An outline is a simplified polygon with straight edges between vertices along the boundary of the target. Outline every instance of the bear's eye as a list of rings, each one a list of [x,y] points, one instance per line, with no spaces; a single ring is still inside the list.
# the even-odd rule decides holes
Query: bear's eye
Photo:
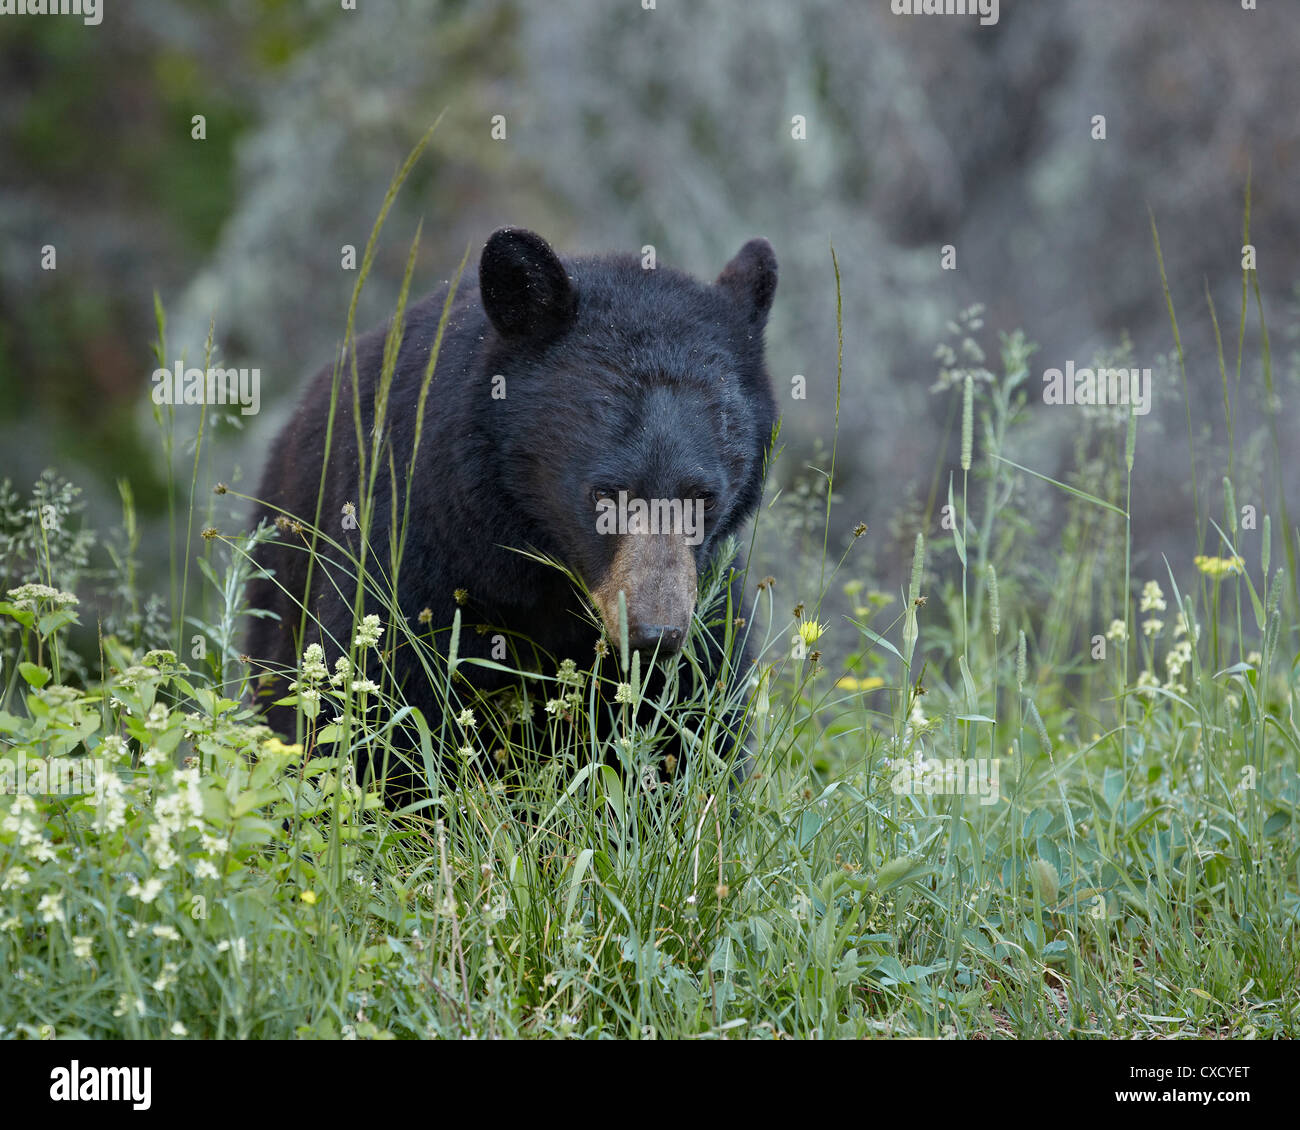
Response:
[[[716,496],[708,492],[699,492],[696,497],[701,500],[705,511],[710,512],[716,508],[717,502]]]
[[[610,489],[602,487],[593,487],[590,492],[590,497],[594,505],[606,500],[613,500],[615,497],[615,492]]]

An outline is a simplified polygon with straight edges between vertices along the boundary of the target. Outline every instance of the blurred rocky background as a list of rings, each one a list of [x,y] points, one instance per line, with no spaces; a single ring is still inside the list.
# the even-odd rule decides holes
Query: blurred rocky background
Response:
[[[1297,283],[1300,279],[1300,22],[1292,5],[1266,0],[1249,12],[1234,0],[1003,0],[996,26],[957,16],[894,16],[887,0],[658,0],[650,11],[637,0],[431,0],[427,2],[242,0],[224,4],[117,0],[94,28],[68,17],[0,16],[0,474],[24,492],[47,465],[84,487],[88,521],[104,530],[121,519],[116,480],[129,479],[146,530],[162,529],[168,478],[189,484],[193,454],[180,445],[167,465],[149,399],[156,293],[167,314],[167,359],[200,360],[210,321],[219,360],[262,370],[262,413],[212,432],[198,490],[218,478],[251,493],[278,423],[308,376],[331,359],[342,337],[356,273],[340,269],[342,245],[363,248],[393,172],[433,120],[444,117],[390,216],[357,319],[361,330],[389,315],[417,224],[424,223],[414,289],[429,291],[499,224],[534,227],[567,253],[655,246],[659,261],[711,278],[749,235],[768,236],[782,265],[768,351],[785,427],[776,484],[785,499],[804,500],[830,457],[836,370],[835,248],[842,278],[844,365],[831,552],[837,556],[858,521],[870,524],[853,574],[895,591],[916,529],[940,536],[935,508],[957,459],[958,390],[936,394],[936,347],[961,309],[986,307],[977,338],[995,370],[999,332],[1021,328],[1040,347],[1030,362],[1028,417],[1007,456],[1054,477],[1077,464],[1078,416],[1041,404],[1041,370],[1121,351],[1155,374],[1157,406],[1142,422],[1133,503],[1138,556],[1149,571],[1195,552],[1185,407],[1150,229],[1156,219],[1182,336],[1203,508],[1220,515],[1227,435],[1207,292],[1215,301],[1234,384],[1242,285],[1242,226],[1248,176],[1260,288],[1271,337],[1278,429],[1297,500]],[[1238,499],[1278,513],[1268,450],[1243,440],[1265,422],[1258,311],[1247,314],[1235,458]],[[1062,497],[1044,488],[1022,506],[1049,553]],[[168,550],[163,535],[143,539],[144,568],[162,569]],[[218,499],[214,518],[228,529],[243,512]],[[812,506],[804,536],[820,544],[821,513]],[[790,398],[792,375],[807,377],[807,400]],[[957,270],[939,269],[942,246],[955,247]],[[57,270],[42,270],[43,246],[57,248]],[[194,114],[206,117],[206,140],[191,139]],[[1094,139],[1093,116],[1106,116],[1106,140]],[[492,138],[492,116],[504,115],[506,138]]]

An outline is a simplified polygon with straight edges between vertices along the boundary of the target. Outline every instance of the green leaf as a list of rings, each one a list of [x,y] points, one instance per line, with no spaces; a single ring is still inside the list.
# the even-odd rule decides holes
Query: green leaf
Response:
[[[804,850],[810,845],[826,821],[822,815],[814,811],[809,810],[802,813],[799,822],[796,840],[799,849]]]
[[[710,961],[710,968],[712,972],[728,979],[732,978],[737,966],[736,947],[730,935],[725,935],[719,939]]]
[[[882,985],[889,986],[908,983],[908,975],[897,958],[892,955],[884,955],[873,960],[869,965],[867,972],[877,975]]]
[[[200,556],[195,558],[196,564],[199,569],[209,581],[218,591],[222,591],[222,584],[210,562],[205,558]]]
[[[1028,944],[1031,953],[1036,953],[1040,951],[1045,943],[1045,934],[1042,928],[1033,920],[1026,918],[1022,920],[1022,932]]]
[[[28,684],[37,689],[44,687],[52,677],[52,673],[48,668],[28,662],[23,662],[18,665],[19,672]]]
[[[581,892],[582,883],[585,872],[591,861],[595,850],[587,847],[580,852],[575,862],[566,903],[564,922],[572,921],[574,910]]]
[[[901,661],[903,661],[903,656],[890,642],[869,628],[850,617],[846,617],[855,627],[874,643],[883,647]]]
[[[1248,675],[1255,673],[1255,669],[1253,665],[1243,662],[1239,662],[1217,672],[1212,676],[1215,680],[1223,676],[1240,673]]]
[[[1022,835],[1027,839],[1034,838],[1045,832],[1052,822],[1052,812],[1039,806],[1029,813],[1023,826]]]
[[[273,787],[253,789],[242,792],[237,798],[232,811],[233,818],[237,819],[258,808],[280,797],[280,789]]]
[[[1046,944],[1042,951],[1044,961],[1049,964],[1064,964],[1069,956],[1068,942],[1064,940],[1055,940]]]
[[[621,779],[617,771],[612,766],[602,765],[600,769],[600,775],[606,791],[605,799],[613,811],[620,825],[624,824],[626,819],[624,791]]]
[[[1070,494],[1127,518],[1128,516],[1124,510],[1095,496],[1075,488],[999,455],[991,452],[991,457],[997,460],[1051,484]]]
[[[8,615],[24,627],[30,629],[36,623],[36,615],[34,611],[26,609],[20,609],[11,603],[5,602],[0,602],[0,615]]]
[[[834,973],[835,981],[839,987],[844,988],[856,984],[860,977],[859,964],[859,956],[856,948],[849,948],[836,963]]]
[[[1262,833],[1267,837],[1275,836],[1288,827],[1291,822],[1291,815],[1287,812],[1279,810],[1274,812],[1265,823]]]
[[[591,774],[593,766],[589,764],[579,770],[545,818],[538,825],[531,839],[535,841],[548,830],[550,823],[565,804],[569,801]]]
[[[209,788],[202,791],[204,815],[209,822],[218,825],[225,825],[229,820],[229,803],[223,791],[216,788]]]
[[[1,710],[0,711],[0,732],[11,733],[17,734],[22,732],[25,728],[26,724],[25,720]]]
[[[947,497],[948,513],[953,525],[952,531],[958,557],[964,569],[967,563],[965,544],[957,521],[955,508],[953,503],[952,484],[952,477],[950,473]]]
[[[71,609],[59,609],[50,612],[40,618],[37,624],[37,633],[43,637],[47,637],[58,629],[72,623],[79,623],[76,612]]]
[[[877,872],[875,878],[876,891],[883,893],[926,874],[934,873],[935,869],[928,865],[924,860],[911,856],[902,856],[886,862]]]
[[[1061,860],[1058,845],[1045,835],[1040,835],[1037,840],[1036,847],[1038,856],[1049,863],[1059,873],[1061,869]]]
[[[1103,796],[1110,809],[1114,810],[1125,788],[1125,780],[1123,772],[1119,768],[1110,767],[1105,770],[1103,778]]]
[[[959,657],[959,669],[968,700],[969,709],[974,710],[978,709],[978,697],[975,684],[965,656]]]

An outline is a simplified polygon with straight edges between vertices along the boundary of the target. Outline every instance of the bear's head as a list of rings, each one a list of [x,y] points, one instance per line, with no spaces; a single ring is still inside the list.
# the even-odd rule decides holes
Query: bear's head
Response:
[[[698,576],[721,540],[747,520],[758,504],[776,410],[764,359],[763,332],[775,291],[778,267],[770,244],[761,238],[747,242],[710,286],[642,257],[622,255],[561,260],[544,240],[530,231],[503,228],[492,235],[482,253],[479,274],[480,297],[491,327],[481,378],[493,399],[502,489],[521,525],[509,538],[553,555],[587,584],[611,638],[619,640],[619,593],[624,597],[630,646],[667,655],[682,647],[696,605]]]

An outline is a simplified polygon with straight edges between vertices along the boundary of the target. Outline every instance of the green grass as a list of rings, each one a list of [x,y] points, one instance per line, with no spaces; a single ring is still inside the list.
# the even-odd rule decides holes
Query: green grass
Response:
[[[280,743],[245,704],[255,676],[238,649],[254,535],[220,535],[197,490],[207,452],[195,443],[188,506],[173,502],[173,530],[210,528],[201,557],[173,554],[170,648],[147,650],[130,492],[124,489],[126,539],[112,554],[113,606],[87,649],[75,589],[87,588],[85,531],[71,532],[72,495],[45,479],[28,502],[1,488],[0,625],[0,739],[9,758],[101,758],[108,770],[105,803],[74,796],[0,797],[0,1036],[765,1038],[940,1035],[967,1037],[1295,1037],[1300,1026],[1299,673],[1296,663],[1294,529],[1281,526],[1288,552],[1273,570],[1267,514],[1256,532],[1240,524],[1231,480],[1201,465],[1197,503],[1203,553],[1152,576],[1134,574],[1129,513],[1143,477],[1142,420],[1099,411],[1080,417],[1074,474],[1053,481],[1014,458],[1033,348],[1022,334],[1006,334],[991,364],[979,345],[980,311],[965,311],[940,349],[940,390],[960,399],[961,479],[937,485],[935,520],[920,524],[910,578],[873,575],[864,528],[832,559],[834,456],[811,488],[770,489],[749,553],[791,549],[790,528],[821,514],[821,541],[773,585],[749,580],[762,657],[743,694],[756,773],[738,790],[714,747],[724,705],[716,695],[660,705],[649,728],[631,722],[645,674],[620,645],[613,757],[593,737],[603,665],[516,670],[518,689],[476,702],[458,677],[467,661],[390,614],[349,641],[354,666],[370,648],[418,647],[448,707],[447,729],[435,735],[380,682],[372,687],[307,666],[301,674],[302,743]],[[429,764],[449,754],[457,776],[419,811],[393,815],[355,783],[350,756],[361,746]],[[385,603],[404,545],[370,546],[352,564]],[[655,737],[672,730],[693,752],[669,784],[656,771]],[[1022,501],[1050,499],[1062,516],[1057,545],[1044,544]],[[937,767],[953,759],[997,769],[996,794]],[[375,436],[357,496],[370,498],[377,474],[397,474]],[[351,330],[350,318],[334,399],[347,427]],[[1225,484],[1222,522],[1201,509],[1216,476]],[[303,546],[333,554],[343,549],[307,527]],[[799,608],[777,607],[776,591],[801,595]],[[1220,348],[1227,424],[1233,401]]]

